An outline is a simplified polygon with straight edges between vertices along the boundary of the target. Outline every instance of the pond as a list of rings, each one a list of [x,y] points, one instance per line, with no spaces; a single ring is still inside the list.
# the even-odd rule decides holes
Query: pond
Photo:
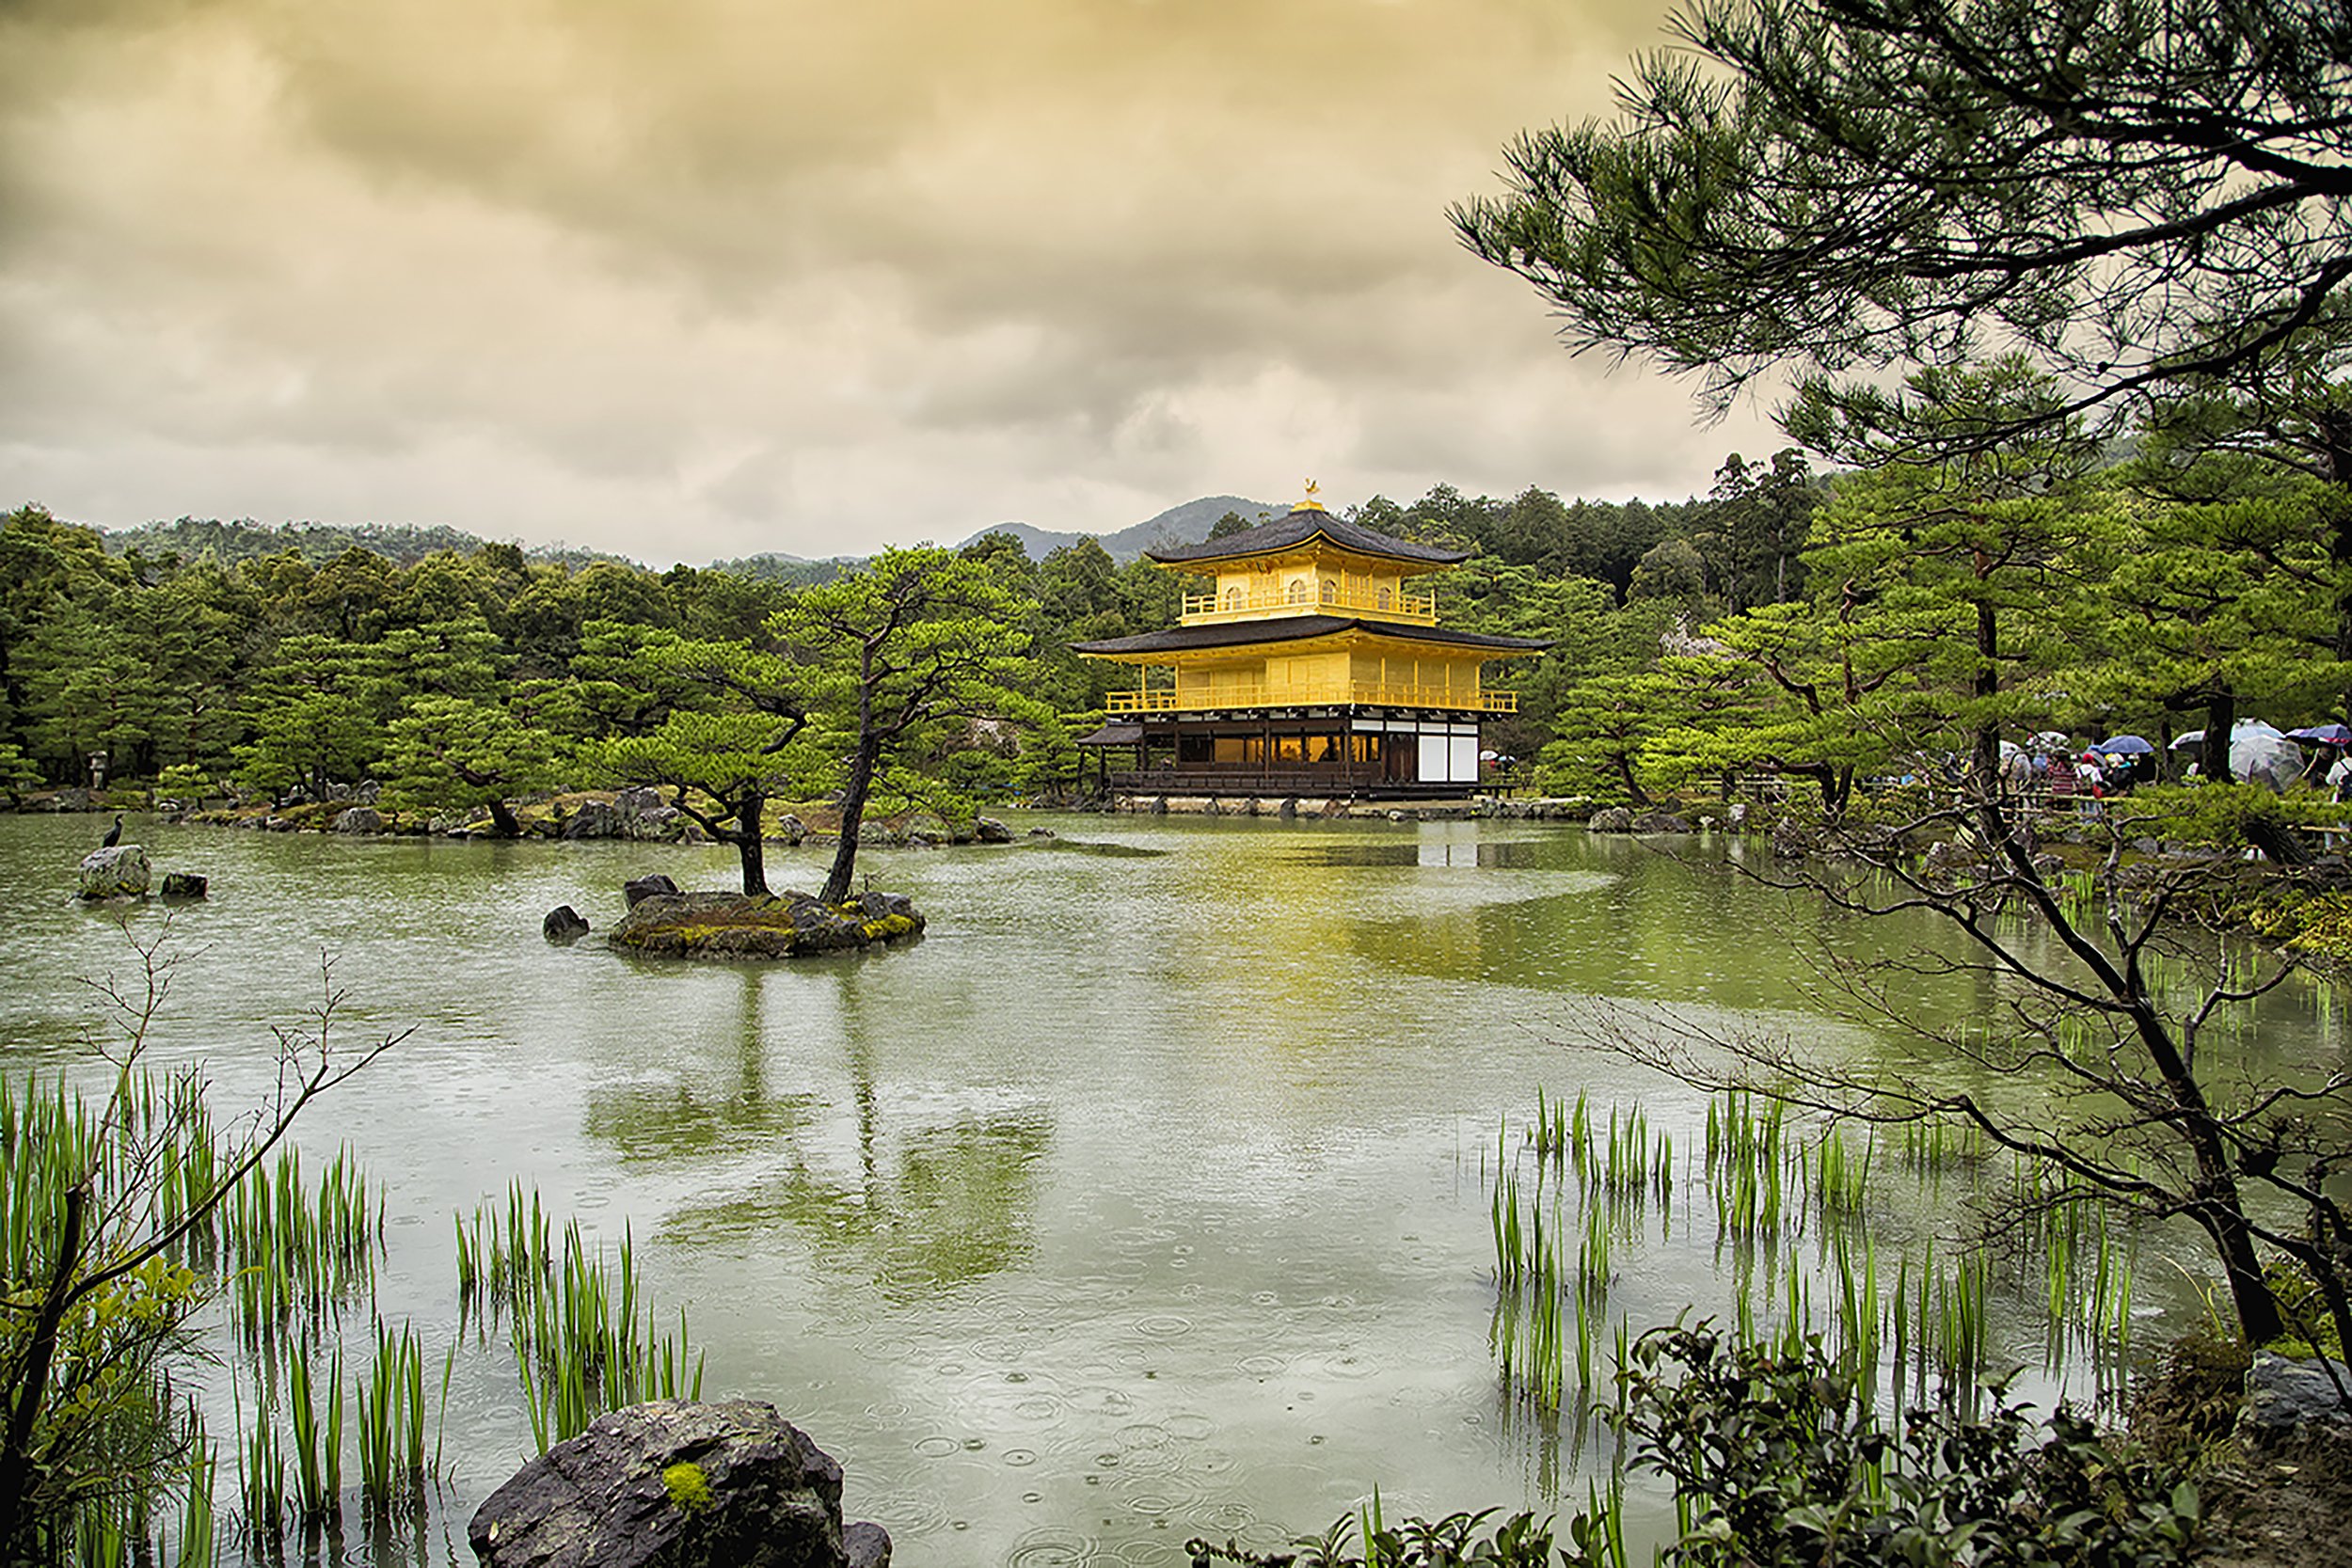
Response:
[[[1562,1043],[1588,998],[1659,1002],[1864,1053],[1891,1047],[1822,1008],[1803,946],[1858,952],[1942,938],[1901,921],[1862,923],[1720,873],[1723,845],[1692,840],[1689,862],[1553,824],[1240,821],[1014,816],[1015,845],[863,856],[874,885],[911,894],[931,921],[920,943],[858,958],[740,969],[644,961],[540,939],[541,915],[569,902],[603,930],[628,877],[661,869],[686,886],[728,886],[731,852],[667,846],[351,840],[130,823],[158,866],[208,874],[214,895],[167,914],[176,970],[158,1052],[209,1063],[217,1108],[252,1104],[267,1084],[273,1035],[318,1004],[325,956],[353,1034],[411,1031],[383,1058],[304,1116],[298,1142],[321,1157],[346,1144],[390,1196],[380,1311],[418,1325],[434,1378],[459,1332],[452,1221],[521,1185],[611,1245],[628,1233],[660,1313],[684,1311],[708,1363],[705,1393],[771,1400],[846,1466],[848,1515],[886,1525],[901,1565],[1176,1562],[1194,1533],[1271,1547],[1379,1492],[1388,1512],[1573,1507],[1584,1481],[1502,1388],[1489,1341],[1497,1291],[1488,1183],[1501,1117],[1527,1118],[1539,1089],[1631,1107],[1694,1149],[1707,1114],[1700,1097],[1614,1058]],[[0,1037],[9,1068],[86,1070],[92,979],[133,964],[118,920],[66,896],[103,818],[0,817],[0,878],[17,895],[0,937]],[[462,1521],[534,1449],[503,1338],[468,1333],[454,1365],[442,1444],[453,1481],[414,1560],[469,1562]],[[1725,1315],[1738,1287],[1704,1238],[1624,1258],[1616,1307],[1637,1331],[1683,1308]],[[2338,1061],[2344,1049],[2322,994],[2298,985],[2266,1001],[2258,1037],[2265,1058]],[[814,887],[824,866],[816,848],[771,852],[773,885]],[[1629,1535],[1658,1527],[1663,1504],[1636,1492]],[[230,1356],[204,1378],[222,1429]],[[132,913],[134,934],[164,930],[160,903]],[[1951,1008],[1987,1000],[1950,980]]]

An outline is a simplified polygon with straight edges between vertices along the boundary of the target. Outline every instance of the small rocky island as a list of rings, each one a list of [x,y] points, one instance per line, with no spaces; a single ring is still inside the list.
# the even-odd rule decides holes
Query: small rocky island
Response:
[[[666,877],[654,877],[628,884],[629,911],[607,936],[612,947],[654,956],[743,960],[799,957],[887,944],[920,935],[927,922],[906,895],[870,892],[835,906],[803,894],[761,895],[677,891]]]

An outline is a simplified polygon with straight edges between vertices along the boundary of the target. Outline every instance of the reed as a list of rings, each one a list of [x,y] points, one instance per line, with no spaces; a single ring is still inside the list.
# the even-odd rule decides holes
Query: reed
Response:
[[[421,1497],[424,1481],[422,1431],[423,1406],[421,1342],[412,1326],[404,1323],[397,1332],[379,1321],[375,1327],[373,1357],[369,1370],[356,1383],[356,1407],[362,1498],[373,1511],[382,1514],[397,1500]]]
[[[703,1357],[691,1350],[682,1312],[675,1335],[659,1332],[650,1302],[640,1311],[641,1285],[631,1239],[626,1232],[614,1259],[588,1247],[575,1221],[566,1227],[558,1264],[543,1270],[532,1256],[506,1273],[511,1339],[534,1436],[541,1449],[578,1434],[596,1416],[650,1398],[700,1398]]]
[[[241,1397],[232,1386],[232,1404],[241,1439],[237,1448],[239,1490],[244,1534],[255,1544],[274,1542],[282,1534],[287,1515],[286,1466],[272,1399],[257,1385],[253,1420],[246,1421]]]
[[[215,1568],[218,1559],[215,1494],[217,1459],[208,1440],[199,1431],[192,1437],[189,1448],[174,1562],[176,1568]]]
[[[1506,1386],[1522,1404],[1555,1418],[1571,1405],[1588,1417],[1614,1327],[1621,1370],[1625,1323],[1611,1300],[1625,1249],[1669,1245],[1677,1211],[1712,1210],[1716,1259],[1730,1288],[1730,1333],[1739,1340],[1793,1354],[1818,1338],[1867,1386],[1944,1382],[1970,1397],[1991,1356],[1994,1311],[2041,1320],[2051,1365],[2087,1361],[2105,1397],[2121,1397],[2129,1335],[2131,1245],[2095,1196],[1990,1148],[1977,1129],[1928,1120],[1858,1137],[1840,1128],[1806,1129],[1770,1098],[1729,1092],[1708,1101],[1695,1160],[1677,1167],[1671,1134],[1640,1105],[1610,1107],[1538,1092],[1535,1115],[1515,1142],[1508,1117],[1499,1125],[1489,1198],[1498,1297],[1489,1338]],[[1935,1235],[1904,1236],[1902,1215],[1948,1212],[1958,1203],[1980,1205],[2002,1216],[2021,1259],[2040,1256],[2042,1277],[1996,1264],[1990,1248],[1940,1249]]]
[[[326,1370],[326,1409],[321,1420],[308,1345],[297,1346],[286,1378],[287,1411],[293,1420],[297,1511],[304,1527],[322,1524],[342,1513],[343,1486],[343,1350],[338,1343]]]

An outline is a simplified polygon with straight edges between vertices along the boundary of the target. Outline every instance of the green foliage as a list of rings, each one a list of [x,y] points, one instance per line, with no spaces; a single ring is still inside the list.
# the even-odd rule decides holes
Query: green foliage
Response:
[[[108,1147],[118,1139],[125,1153],[170,1134],[186,1107],[151,1081],[128,1085],[117,1100],[132,1116],[119,1131],[106,1125],[118,1104],[92,1102],[58,1084],[0,1079],[0,1181],[8,1216],[0,1252],[0,1399],[11,1414],[30,1402],[33,1424],[19,1519],[0,1521],[0,1556],[41,1561],[90,1518],[103,1517],[170,1485],[189,1432],[161,1373],[166,1362],[187,1348],[189,1320],[210,1295],[211,1284],[177,1259],[152,1254],[79,1295],[57,1323],[54,1357],[45,1372],[35,1370],[40,1306],[66,1262],[70,1288],[119,1260],[103,1245],[68,1259],[69,1196],[88,1181],[82,1211],[141,1200],[136,1164]]]
[[[1663,1560],[1674,1568],[1806,1568],[1826,1562],[2126,1564],[2179,1561],[2191,1546],[2202,1513],[2195,1489],[2183,1477],[2113,1447],[2062,1405],[2039,1433],[2022,1410],[1998,1393],[1983,1417],[1969,1416],[1947,1402],[1905,1413],[1889,1431],[1851,1375],[1810,1343],[1795,1354],[1754,1345],[1735,1348],[1706,1327],[1652,1331],[1636,1341],[1626,1378],[1625,1426],[1635,1439],[1635,1464],[1666,1477],[1675,1489],[1683,1530]]]
[[[93,1096],[37,1079],[0,1076],[0,1561],[60,1562],[88,1532],[143,1535],[151,1507],[184,1481],[192,1518],[209,1494],[210,1466],[195,1415],[172,1391],[171,1362],[189,1352],[191,1320],[234,1270],[243,1301],[287,1272],[276,1249],[259,1256],[242,1242],[254,1216],[289,1213],[289,1203],[267,1201],[265,1160],[306,1104],[391,1045],[391,1038],[351,1054],[328,1043],[339,999],[330,985],[311,1028],[280,1031],[280,1088],[268,1107],[224,1129],[213,1123],[198,1069],[159,1076],[144,1064],[157,1013],[170,988],[171,960],[153,943],[133,943],[141,968],[133,983],[92,982],[108,1006],[112,1034],[99,1051],[113,1073],[110,1092]],[[298,1196],[281,1180],[280,1200]]]
[[[33,760],[10,741],[0,741],[0,794],[5,794],[12,803],[18,801],[24,790],[37,784],[41,772]]]
[[[2174,843],[2239,850],[2273,843],[2283,830],[2340,823],[2352,816],[2352,812],[2314,795],[2279,796],[2264,785],[2249,784],[2213,784],[2190,786],[2160,785],[2139,788],[2114,809],[2117,823],[2131,836],[2152,836]]]
[[[2153,1568],[2186,1560],[2203,1517],[2196,1488],[2178,1470],[2112,1443],[2063,1406],[2041,1428],[1996,1389],[1990,1410],[1972,1416],[1948,1400],[1884,1422],[1849,1368],[1823,1354],[1817,1340],[1789,1351],[1752,1342],[1736,1346],[1705,1326],[1654,1330],[1634,1341],[1621,1372],[1622,1402],[1613,1418],[1629,1440],[1631,1465],[1664,1476],[1674,1493],[1680,1534],[1660,1551],[1661,1568],[1820,1568],[1825,1564],[1898,1563],[1937,1568],[1989,1564],[2031,1568]],[[1224,1561],[1267,1568],[1411,1568],[1490,1563],[1572,1568],[1624,1568],[1617,1501],[1597,1496],[1561,1530],[1519,1513],[1479,1540],[1492,1511],[1385,1528],[1375,1504],[1283,1553],[1261,1554],[1197,1539],[1186,1544],[1196,1568]]]
[[[935,788],[915,789],[906,766],[917,755],[938,757],[988,743],[1003,722],[1043,724],[1051,715],[1034,697],[1016,689],[1029,639],[1002,574],[984,561],[929,546],[883,551],[857,571],[794,594],[768,623],[768,631],[794,665],[809,707],[849,743],[839,799],[839,848],[819,898],[836,904],[849,894],[866,800],[878,786],[909,799],[921,795],[946,816],[969,816],[968,803],[940,800]],[[1073,585],[1101,576],[1098,563],[1079,550],[1066,575]]]
[[[1700,372],[1716,407],[1767,371],[1812,374],[1821,396],[1880,430],[1902,431],[1911,407],[1876,372],[1963,360],[1987,341],[2027,344],[2084,404],[2119,404],[2156,380],[2243,368],[2275,382],[2282,338],[2342,341],[2345,223],[2337,174],[2345,158],[2339,16],[2295,0],[2172,7],[2099,0],[2060,8],[2007,0],[1954,8],[1935,0],[1698,0],[1674,17],[1681,46],[1640,56],[1620,83],[1619,117],[1531,133],[1505,148],[1505,193],[1461,202],[1450,215],[1471,252],[1529,280],[1557,315],[1568,345],[1645,355],[1671,370]],[[2237,136],[2210,135],[2216,122],[2245,127]]]
[[[2291,1357],[2305,1358],[2323,1355],[2341,1359],[2344,1354],[2341,1328],[2333,1315],[2323,1286],[2304,1269],[2285,1259],[2278,1259],[2265,1268],[2265,1275],[2288,1329],[2286,1336],[2265,1347]]]
[[[1391,1529],[1380,1520],[1376,1499],[1362,1514],[1344,1515],[1319,1536],[1297,1538],[1295,1552],[1265,1554],[1251,1552],[1230,1541],[1222,1546],[1197,1537],[1185,1544],[1193,1568],[1226,1562],[1255,1568],[1548,1568],[1553,1561],[1553,1526],[1525,1512],[1511,1516],[1482,1535],[1482,1530],[1498,1510],[1454,1513],[1434,1521],[1408,1517]],[[1571,1568],[1622,1561],[1622,1553],[1588,1552],[1581,1539],[1560,1547],[1558,1562]],[[1360,1534],[1362,1556],[1350,1555]]]
[[[158,795],[164,798],[191,803],[199,800],[214,788],[213,781],[203,768],[190,764],[176,764],[163,769],[157,776],[156,786]]]
[[[508,797],[553,786],[566,750],[565,741],[547,729],[528,721],[522,706],[452,696],[417,695],[409,698],[390,725],[381,765],[386,801],[400,808],[460,813],[488,805],[510,835],[516,829],[503,803]]]

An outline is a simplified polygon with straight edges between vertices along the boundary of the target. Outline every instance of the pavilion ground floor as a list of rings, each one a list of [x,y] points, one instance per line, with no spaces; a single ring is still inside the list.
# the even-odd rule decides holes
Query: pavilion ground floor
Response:
[[[1094,780],[1105,792],[1228,796],[1305,796],[1343,800],[1422,799],[1464,795],[1476,788],[1481,779],[1481,732],[1476,712],[1340,705],[1293,709],[1201,710],[1122,716],[1077,742],[1095,755]]]

